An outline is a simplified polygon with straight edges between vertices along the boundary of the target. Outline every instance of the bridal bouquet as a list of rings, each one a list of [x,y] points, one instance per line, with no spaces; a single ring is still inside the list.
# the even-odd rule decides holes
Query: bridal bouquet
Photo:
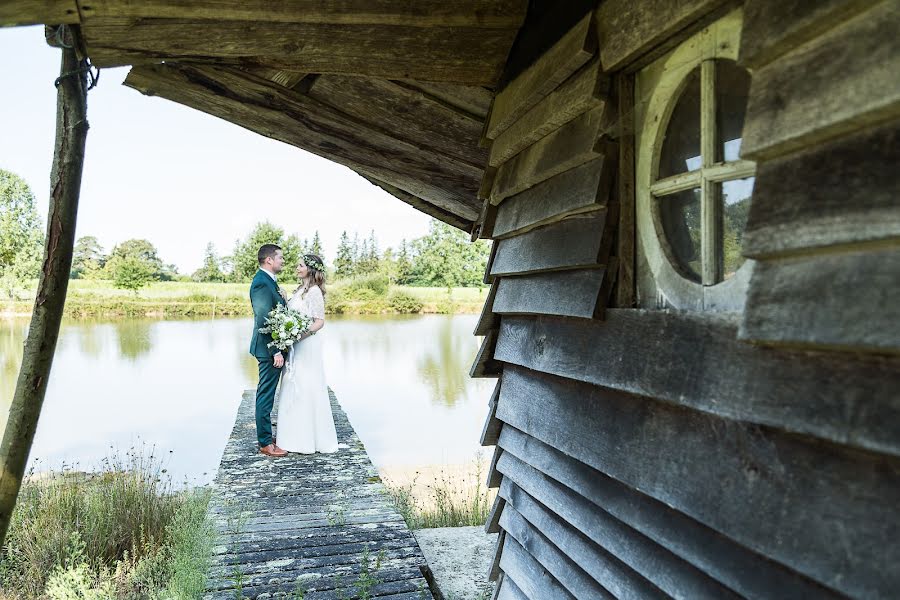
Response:
[[[313,320],[283,305],[279,305],[270,312],[265,322],[265,326],[259,329],[259,333],[270,334],[274,340],[268,344],[268,347],[275,347],[282,351],[288,350],[297,342],[302,334],[308,331]]]

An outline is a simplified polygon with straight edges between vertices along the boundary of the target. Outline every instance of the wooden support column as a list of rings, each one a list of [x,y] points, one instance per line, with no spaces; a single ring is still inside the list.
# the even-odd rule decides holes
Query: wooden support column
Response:
[[[27,463],[46,390],[62,318],[72,260],[76,221],[88,124],[86,116],[87,83],[83,68],[85,63],[77,57],[72,33],[65,30],[58,89],[56,137],[43,265],[20,370],[0,450],[0,546],[5,538]]]

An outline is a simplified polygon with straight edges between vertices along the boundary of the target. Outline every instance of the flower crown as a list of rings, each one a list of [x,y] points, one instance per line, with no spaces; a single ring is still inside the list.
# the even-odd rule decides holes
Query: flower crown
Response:
[[[303,256],[303,261],[307,266],[324,273],[325,269],[324,263],[317,257],[314,255],[308,254]]]

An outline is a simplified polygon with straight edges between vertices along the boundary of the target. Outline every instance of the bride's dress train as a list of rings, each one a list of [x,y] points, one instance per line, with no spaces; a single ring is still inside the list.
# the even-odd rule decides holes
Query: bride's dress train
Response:
[[[294,345],[283,375],[278,403],[277,442],[279,447],[290,452],[303,453],[323,452],[330,453],[339,449],[323,365],[321,332]],[[324,318],[324,298],[318,286],[312,286],[304,297],[297,291],[288,303],[288,307],[313,318]]]

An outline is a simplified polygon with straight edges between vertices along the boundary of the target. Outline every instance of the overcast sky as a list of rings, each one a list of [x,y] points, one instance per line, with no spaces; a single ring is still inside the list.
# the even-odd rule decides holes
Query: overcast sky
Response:
[[[383,248],[426,233],[430,218],[380,190],[348,169],[324,159],[167,100],[148,97],[122,85],[128,69],[103,69],[98,87],[88,93],[89,128],[77,236],[95,235],[108,252],[115,243],[131,238],[146,238],[156,245],[163,261],[174,263],[187,275],[200,266],[206,245],[212,240],[220,254],[228,254],[237,238],[244,237],[256,222],[268,220],[307,238],[318,228],[330,261],[342,230],[366,235],[373,228]],[[41,216],[45,219],[54,139],[56,94],[53,82],[59,72],[59,51],[45,45],[42,27],[0,28],[0,167],[22,176],[34,190]]]

